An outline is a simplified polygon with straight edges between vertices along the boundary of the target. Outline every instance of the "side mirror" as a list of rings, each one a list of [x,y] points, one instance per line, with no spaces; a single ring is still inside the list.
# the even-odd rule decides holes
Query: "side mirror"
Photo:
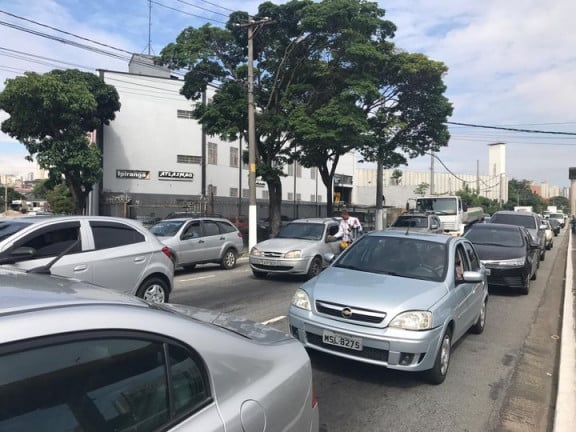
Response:
[[[467,282],[482,282],[484,278],[482,273],[479,271],[464,271],[463,274],[463,280]]]
[[[547,228],[548,227],[544,224],[542,224],[541,226],[540,224],[540,229],[542,230],[546,230]]]
[[[331,253],[327,253],[323,255],[325,262],[332,263],[335,259],[336,255]]]

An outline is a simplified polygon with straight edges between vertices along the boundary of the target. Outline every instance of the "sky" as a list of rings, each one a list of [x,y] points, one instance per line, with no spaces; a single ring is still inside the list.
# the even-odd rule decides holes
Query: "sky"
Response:
[[[575,135],[528,133],[450,125],[451,140],[437,155],[445,166],[435,162],[435,170],[474,175],[479,164],[481,175],[488,175],[488,144],[498,142],[507,143],[507,177],[560,186],[568,186],[568,168],[576,165],[576,113],[573,108],[576,100],[576,32],[572,28],[576,7],[575,0],[554,0],[546,3],[534,0],[485,0],[481,1],[443,0],[379,0],[380,6],[386,10],[386,18],[396,24],[395,45],[406,51],[422,53],[448,66],[446,95],[455,107],[450,122],[533,130],[574,133]],[[149,46],[149,0],[0,0],[0,92],[5,81],[28,71],[44,73],[56,68],[76,67],[86,71],[101,69],[126,71],[129,54],[93,44],[6,14],[11,14],[131,52],[158,54],[164,46],[173,41],[184,28],[209,23],[222,26],[231,10],[241,9],[254,14],[261,1],[243,0],[152,0],[151,30]],[[33,169],[24,158],[27,154],[23,145],[0,132],[0,175],[9,174],[23,175]],[[14,28],[14,25],[101,48],[120,57],[104,55],[58,42]],[[400,169],[429,170],[430,156],[412,160]],[[0,122],[7,118],[7,114],[0,111]]]

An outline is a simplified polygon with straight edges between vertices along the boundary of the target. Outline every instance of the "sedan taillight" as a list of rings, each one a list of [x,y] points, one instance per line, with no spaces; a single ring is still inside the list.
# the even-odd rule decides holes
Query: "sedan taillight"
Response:
[[[164,246],[161,251],[170,259],[173,260],[174,257],[173,256],[172,250],[169,247],[165,246]]]
[[[243,234],[239,231],[237,233],[238,237],[243,238]]]

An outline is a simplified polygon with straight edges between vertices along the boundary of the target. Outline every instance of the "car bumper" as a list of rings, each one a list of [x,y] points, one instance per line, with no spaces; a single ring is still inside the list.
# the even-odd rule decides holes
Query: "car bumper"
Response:
[[[310,258],[286,259],[282,258],[255,257],[251,256],[249,258],[249,263],[252,270],[270,273],[304,274],[307,274]]]
[[[371,328],[369,332],[363,332],[361,325],[356,329],[341,327],[336,323],[326,319],[317,320],[310,312],[291,306],[289,313],[290,333],[308,348],[345,358],[398,370],[416,372],[430,369],[433,367],[436,355],[443,333],[442,327],[424,331],[410,331],[390,328],[378,329]],[[329,344],[323,342],[323,335],[325,331],[354,338],[360,338],[362,342],[362,351]]]
[[[526,279],[531,277],[530,268],[526,267],[527,266],[508,268],[497,268],[486,266],[490,271],[490,273],[487,279],[489,285],[516,288],[523,288],[526,284]]]

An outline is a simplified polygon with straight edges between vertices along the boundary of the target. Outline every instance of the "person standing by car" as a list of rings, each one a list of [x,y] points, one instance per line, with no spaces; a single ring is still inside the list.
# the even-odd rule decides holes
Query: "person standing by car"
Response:
[[[363,228],[358,218],[349,215],[348,210],[344,210],[340,213],[342,218],[339,224],[339,228],[337,233],[332,237],[342,239],[341,248],[344,249],[347,247],[362,234]]]

